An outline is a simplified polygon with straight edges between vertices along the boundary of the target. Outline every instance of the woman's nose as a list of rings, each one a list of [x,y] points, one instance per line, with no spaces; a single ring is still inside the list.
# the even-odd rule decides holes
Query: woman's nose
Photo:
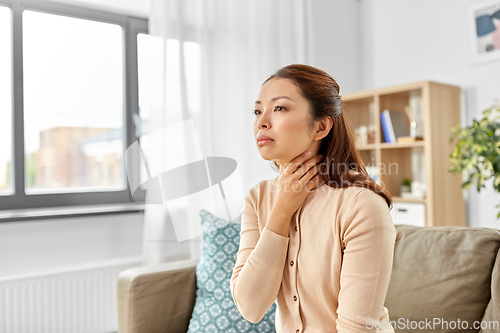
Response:
[[[267,118],[263,114],[259,119],[257,123],[258,128],[260,129],[264,127],[267,128],[269,127],[269,122]]]

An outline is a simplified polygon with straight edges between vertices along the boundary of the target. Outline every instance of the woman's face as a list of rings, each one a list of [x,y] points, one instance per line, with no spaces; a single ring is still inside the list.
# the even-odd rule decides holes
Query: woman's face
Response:
[[[299,87],[295,85],[292,80],[280,78],[273,78],[264,84],[259,92],[258,97],[255,103],[255,111],[254,134],[259,152],[265,160],[280,162],[281,169],[288,163],[306,150],[311,150],[311,157],[318,153],[320,146],[320,139],[316,132],[316,126],[310,127],[309,105],[307,100],[300,94]],[[264,145],[258,143],[258,136],[265,135],[274,140]]]

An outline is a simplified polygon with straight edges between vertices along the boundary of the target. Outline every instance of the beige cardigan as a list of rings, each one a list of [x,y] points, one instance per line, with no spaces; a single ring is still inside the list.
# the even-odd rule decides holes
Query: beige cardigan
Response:
[[[268,216],[275,202],[278,183],[277,177],[260,182],[251,189],[245,199],[241,219],[240,245],[230,283],[232,297],[242,316],[252,323],[258,323],[272,305],[276,302],[276,333],[302,332],[313,333],[395,332],[390,324],[388,310],[383,306],[391,274],[396,233],[386,201],[370,189],[361,187],[333,188],[325,184],[309,193],[304,202],[291,218],[289,238],[282,236],[265,227]]]

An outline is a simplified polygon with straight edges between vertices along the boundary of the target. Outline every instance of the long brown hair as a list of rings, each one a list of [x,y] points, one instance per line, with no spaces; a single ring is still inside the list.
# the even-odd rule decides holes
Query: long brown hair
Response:
[[[322,70],[311,66],[300,64],[292,64],[278,70],[264,81],[262,85],[274,78],[284,78],[292,80],[299,88],[299,90],[309,103],[309,127],[313,127],[314,123],[329,115],[333,120],[333,125],[328,134],[322,140],[318,154],[324,155],[325,159],[320,166],[320,172],[325,183],[329,186],[342,188],[351,186],[366,187],[384,198],[390,211],[393,207],[393,201],[390,193],[370,178],[360,154],[356,147],[348,116],[344,112],[343,102],[340,94],[340,88],[336,81],[328,74]],[[279,163],[273,160],[272,165],[279,170]],[[398,234],[397,241],[402,235]]]

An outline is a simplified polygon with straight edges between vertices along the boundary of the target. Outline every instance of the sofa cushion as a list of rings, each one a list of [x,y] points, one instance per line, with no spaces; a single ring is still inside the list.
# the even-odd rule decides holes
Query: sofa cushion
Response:
[[[481,321],[491,295],[491,278],[493,266],[498,252],[500,241],[500,233],[494,229],[461,227],[420,227],[405,225],[396,225],[397,230],[403,232],[403,237],[395,245],[393,268],[385,302],[390,314],[390,319],[396,332],[415,332],[415,328],[420,332],[458,332],[457,327],[452,327],[459,322],[469,326],[466,332],[480,332],[472,327],[475,321]]]
[[[482,321],[483,321],[483,325],[481,333],[496,333],[500,332],[500,250],[497,255],[492,273],[491,286],[491,298],[485,311]]]
[[[235,304],[230,291],[230,280],[236,260],[240,239],[241,224],[229,222],[219,218],[206,210],[200,210],[202,233],[202,251],[199,263],[196,268],[197,287],[195,304],[187,333],[211,332],[237,333],[241,332],[258,333],[275,332],[275,318],[276,304],[272,305],[259,323],[255,324],[248,321],[241,316]]]

